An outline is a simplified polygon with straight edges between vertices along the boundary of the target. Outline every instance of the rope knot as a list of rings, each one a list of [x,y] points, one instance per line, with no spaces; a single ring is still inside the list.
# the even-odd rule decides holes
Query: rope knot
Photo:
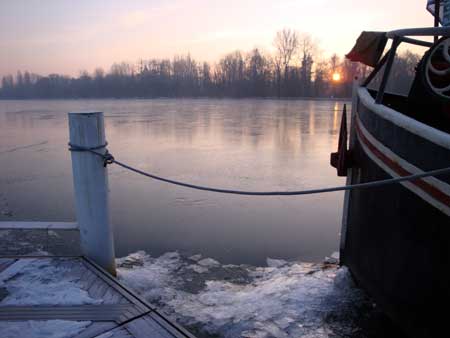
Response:
[[[69,143],[68,142],[69,147],[69,151],[72,151],[89,152],[100,157],[102,157],[103,161],[103,166],[105,167],[109,164],[113,164],[115,160],[113,156],[111,155],[106,147],[108,144],[106,141],[105,144],[93,147],[86,147]],[[96,151],[103,148],[105,148],[105,153],[103,154],[99,152]]]
[[[115,159],[114,158],[112,154],[111,155],[107,149],[106,152],[103,156],[103,166],[105,167],[110,164],[113,164]]]

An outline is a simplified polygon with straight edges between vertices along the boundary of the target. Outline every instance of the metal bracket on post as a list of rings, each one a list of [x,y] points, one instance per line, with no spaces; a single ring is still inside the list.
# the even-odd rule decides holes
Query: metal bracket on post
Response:
[[[115,276],[116,272],[113,231],[109,221],[108,177],[106,168],[101,157],[86,151],[72,151],[71,155],[77,220],[80,230],[81,252],[87,257]],[[70,144],[88,148],[97,148],[97,152],[106,153],[106,148],[101,146],[106,145],[103,112],[90,112],[88,113],[69,113]]]

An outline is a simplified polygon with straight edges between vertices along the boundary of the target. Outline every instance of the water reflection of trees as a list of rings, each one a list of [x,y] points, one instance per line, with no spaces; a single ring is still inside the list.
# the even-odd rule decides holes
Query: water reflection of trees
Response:
[[[324,146],[329,150],[337,136],[342,107],[342,103],[318,101],[266,100],[247,100],[243,101],[229,100],[186,100],[182,102],[169,100],[154,100],[149,102],[145,112],[130,114],[128,119],[115,119],[113,113],[108,121],[113,129],[114,135],[132,142],[139,142],[144,139],[149,144],[162,144],[166,147],[178,148],[239,149],[250,149],[257,150],[261,148],[268,149],[274,153],[279,152],[290,153],[294,155],[306,151],[320,150]]]
[[[67,130],[66,111],[88,110],[94,106],[105,113],[106,131],[111,151],[124,160],[131,161],[137,165],[149,163],[155,164],[177,158],[176,166],[182,166],[184,162],[189,163],[191,157],[202,163],[213,161],[217,163],[233,162],[233,158],[238,158],[237,167],[249,161],[262,161],[267,165],[271,163],[282,163],[295,166],[299,163],[313,165],[313,159],[327,162],[329,152],[335,148],[343,102],[329,101],[277,100],[250,99],[246,100],[192,99],[177,100],[165,99],[156,100],[119,100],[27,101],[9,101],[6,109],[0,108],[0,131],[5,135],[29,135],[30,143],[46,140],[60,155],[69,156],[66,149],[67,139]],[[50,114],[54,117],[51,119],[42,118]],[[10,142],[21,144],[18,140]]]

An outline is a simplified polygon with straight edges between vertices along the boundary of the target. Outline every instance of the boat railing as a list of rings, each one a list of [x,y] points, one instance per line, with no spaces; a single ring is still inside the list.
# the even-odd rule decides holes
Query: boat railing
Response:
[[[413,28],[394,30],[386,33],[387,39],[392,39],[392,43],[390,48],[380,60],[374,69],[365,80],[362,84],[362,86],[367,86],[385,65],[385,68],[377,94],[375,101],[378,105],[382,103],[389,76],[391,72],[397,50],[401,43],[406,43],[430,48],[435,44],[431,41],[421,40],[409,37],[412,36],[444,37],[450,37],[450,27],[427,27],[423,28]]]
[[[385,33],[388,38],[402,37],[413,36],[450,36],[450,27],[425,27],[421,28],[412,28],[395,30]]]

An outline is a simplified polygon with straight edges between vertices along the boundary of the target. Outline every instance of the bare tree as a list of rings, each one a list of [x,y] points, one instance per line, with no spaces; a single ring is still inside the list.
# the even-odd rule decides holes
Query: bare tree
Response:
[[[280,85],[281,71],[285,72],[284,73],[284,80],[285,86],[288,82],[289,66],[299,47],[299,36],[297,32],[293,30],[285,28],[281,31],[277,32],[274,42],[277,52],[275,57],[275,61],[277,69],[278,85],[279,95],[280,93]]]
[[[328,62],[324,61],[318,61],[315,66],[314,87],[314,96],[319,97],[324,97],[329,95],[329,79],[330,67]]]
[[[314,62],[314,57],[317,51],[317,46],[314,42],[312,38],[309,34],[302,34],[300,38],[299,47],[299,56],[301,68],[300,71],[300,95],[305,96],[312,96],[312,70]]]
[[[97,79],[102,79],[105,75],[105,73],[103,69],[99,67],[97,67],[94,71],[94,78]]]
[[[246,78],[248,82],[248,94],[255,96],[264,96],[266,92],[266,87],[270,79],[271,71],[270,66],[271,68],[270,60],[264,55],[261,52],[258,48],[255,48],[247,54],[246,61]]]
[[[330,59],[330,62],[331,72],[335,73],[334,72],[338,71],[339,64],[340,62],[339,58],[337,54],[333,54]]]

